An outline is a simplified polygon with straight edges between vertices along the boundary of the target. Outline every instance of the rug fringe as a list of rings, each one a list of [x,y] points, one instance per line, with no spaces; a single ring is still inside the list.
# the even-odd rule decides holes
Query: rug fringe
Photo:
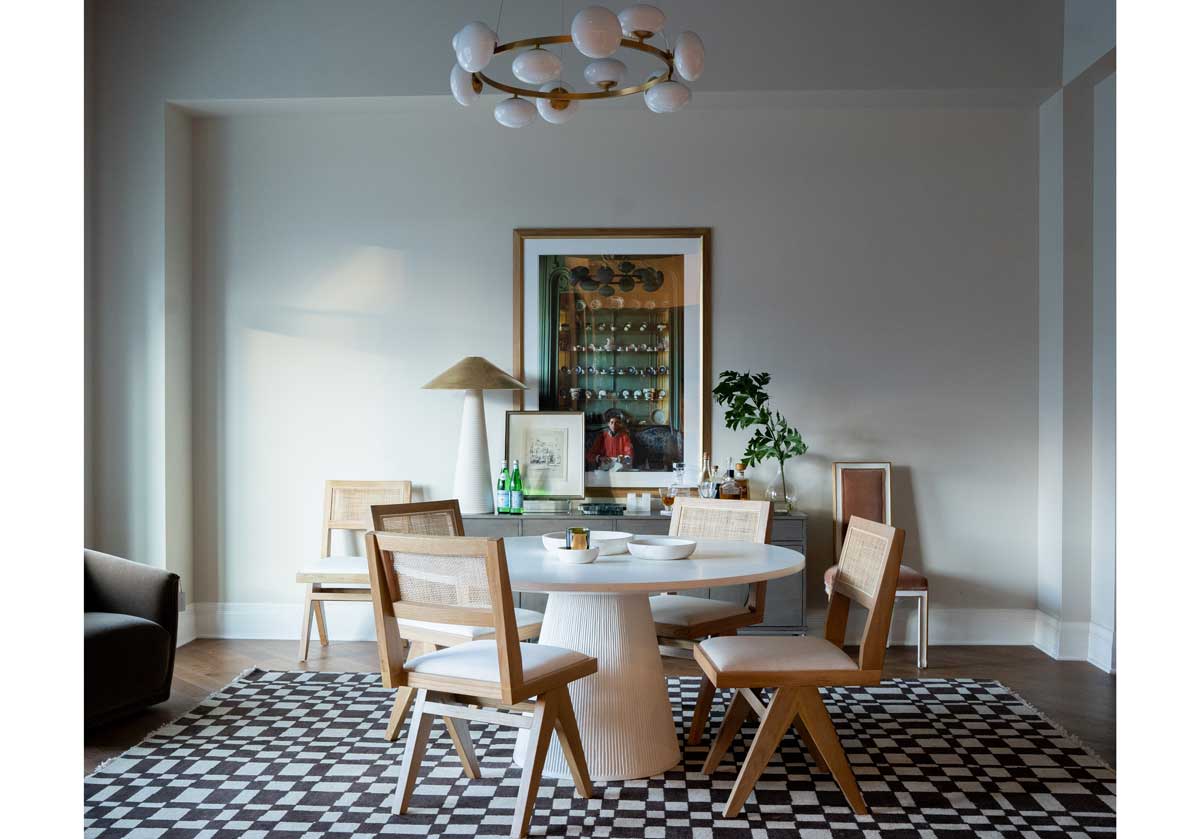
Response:
[[[85,780],[100,772],[109,764],[124,757],[130,750],[138,748],[157,735],[165,728],[174,725],[216,694],[222,692],[238,681],[256,672],[269,672],[255,666],[251,666],[241,672],[228,683],[217,689],[208,693],[185,711],[154,729],[135,744],[119,754],[104,760],[84,776]]]
[[[1060,724],[1049,716],[1019,693],[1004,683],[996,681],[1001,684],[1008,692],[1032,710],[1046,723],[1050,726],[1062,737],[1068,740],[1074,745],[1079,748],[1115,775],[1115,769],[1091,747],[1084,742],[1077,736],[1068,731]]]

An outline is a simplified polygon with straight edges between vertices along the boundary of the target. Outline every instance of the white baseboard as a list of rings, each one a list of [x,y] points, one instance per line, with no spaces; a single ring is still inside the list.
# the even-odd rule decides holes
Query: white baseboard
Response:
[[[193,605],[188,605],[183,612],[179,613],[178,617],[177,632],[177,648],[191,642],[197,638],[196,615]]]
[[[1032,645],[1058,660],[1085,660],[1111,673],[1112,632],[1094,624],[1062,622],[1036,609],[951,609],[934,607],[930,609],[930,645]],[[302,610],[301,603],[208,603],[196,603],[180,616],[180,645],[195,638],[298,640]],[[373,641],[375,637],[373,616],[368,603],[329,602],[325,604],[328,633],[332,641]],[[919,635],[916,605],[903,599],[896,605],[890,643],[900,646],[916,646]],[[861,635],[864,615],[860,610],[853,611],[847,635],[853,644]],[[825,613],[814,611],[809,614],[809,634],[822,634]],[[190,626],[185,636],[185,622]],[[317,637],[314,623],[312,637]]]
[[[1088,647],[1087,660],[1096,667],[1107,673],[1113,673],[1115,670],[1114,651],[1113,647],[1114,635],[1111,629],[1092,623],[1090,627],[1088,639]]]
[[[937,608],[935,603],[930,610],[929,644],[934,645],[1028,645],[1033,643],[1035,609],[957,609]],[[899,600],[894,611],[890,643],[899,646],[916,646],[919,638],[918,615],[912,597]],[[853,610],[846,633],[849,643],[855,643],[861,637],[865,616],[861,610]],[[809,612],[809,633],[819,635],[823,632],[824,612]]]
[[[1058,660],[1087,661],[1105,672],[1113,673],[1112,650],[1112,631],[1093,623],[1083,622],[1065,622],[1038,610],[1035,621],[1035,632],[1033,644],[1048,655]]]
[[[210,603],[196,603],[196,634],[201,638],[298,640],[303,606],[299,603]],[[370,604],[357,602],[326,602],[324,606],[328,633],[331,640],[344,641],[375,641],[373,616]],[[317,636],[314,620],[311,636],[314,640]]]

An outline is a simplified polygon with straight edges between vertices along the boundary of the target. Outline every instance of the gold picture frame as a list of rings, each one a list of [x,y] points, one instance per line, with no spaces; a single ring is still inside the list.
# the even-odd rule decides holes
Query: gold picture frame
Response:
[[[538,378],[538,298],[534,266],[538,256],[562,241],[564,248],[593,253],[622,254],[669,254],[687,255],[690,267],[687,281],[689,305],[697,305],[694,338],[682,351],[687,353],[689,390],[696,395],[693,404],[689,398],[686,421],[683,410],[679,411],[683,444],[682,459],[691,466],[698,466],[700,454],[711,451],[712,379],[711,356],[711,294],[712,230],[706,227],[666,228],[520,228],[513,230],[513,375],[525,382]],[[671,472],[628,472],[619,486],[599,486],[589,481],[586,491],[590,496],[611,497],[629,492],[659,489],[670,484]],[[539,388],[535,385],[527,392],[515,392],[513,407],[518,410],[539,409]]]

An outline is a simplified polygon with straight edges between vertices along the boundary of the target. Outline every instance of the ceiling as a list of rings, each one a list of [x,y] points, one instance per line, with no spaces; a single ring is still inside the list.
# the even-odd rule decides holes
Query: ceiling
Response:
[[[454,59],[448,41],[457,28],[476,18],[495,26],[499,0],[338,0],[206,0],[200,3],[183,0],[95,0],[88,5],[89,69],[114,72],[124,84],[140,73],[168,98],[207,99],[236,98],[448,95],[448,75]],[[667,16],[669,34],[692,28],[706,44],[706,70],[695,91],[765,91],[1048,90],[1058,85],[1062,67],[1063,3],[1058,0],[656,0]],[[585,3],[554,0],[505,0],[499,31],[501,40],[558,32]],[[582,57],[568,50],[567,79],[581,82]],[[606,4],[618,11],[625,3]]]

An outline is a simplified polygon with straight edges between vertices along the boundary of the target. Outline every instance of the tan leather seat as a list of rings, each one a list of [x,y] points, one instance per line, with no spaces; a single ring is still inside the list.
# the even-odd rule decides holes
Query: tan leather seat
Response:
[[[737,615],[749,614],[751,610],[743,604],[683,595],[662,594],[650,597],[651,610],[656,624],[689,627]]]
[[[897,585],[897,591],[927,591],[929,587],[927,577],[909,566],[901,565]],[[836,566],[832,566],[824,573],[824,586],[827,593],[831,590],[836,572]]]
[[[407,672],[500,683],[500,669],[497,643],[493,639],[468,642],[423,655],[407,661],[404,666]],[[547,675],[588,661],[589,657],[576,651],[543,644],[520,643],[519,647],[524,680],[531,682]]]
[[[777,687],[785,685],[829,684],[829,673],[841,671],[860,679],[859,665],[838,646],[824,639],[811,636],[724,636],[704,640],[696,647],[695,655],[702,668],[713,680],[715,687]]]

